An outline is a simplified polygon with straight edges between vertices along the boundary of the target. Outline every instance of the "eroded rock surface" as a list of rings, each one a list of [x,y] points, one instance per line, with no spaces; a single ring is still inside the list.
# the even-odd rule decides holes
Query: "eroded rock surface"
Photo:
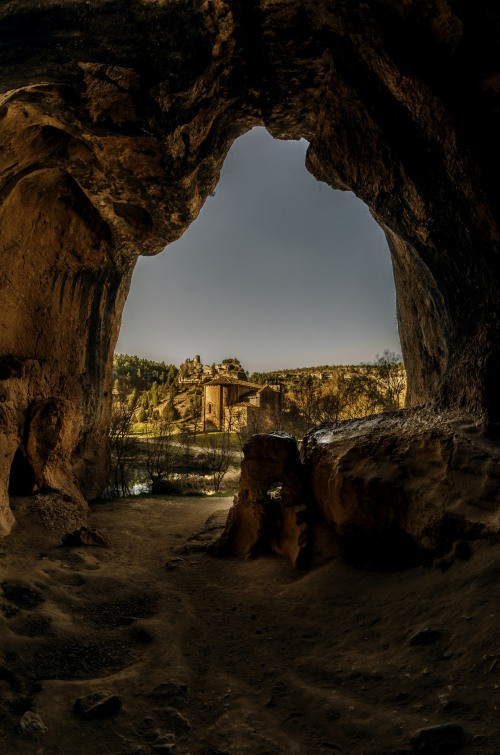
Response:
[[[8,504],[9,475],[15,459],[18,472],[23,458],[30,492],[54,488],[80,504],[101,492],[107,477],[107,434],[111,393],[111,360],[133,267],[138,254],[155,254],[184,232],[216,185],[223,160],[234,139],[255,125],[264,125],[277,138],[308,138],[307,168],[330,186],[351,190],[364,200],[389,239],[396,281],[399,328],[409,380],[409,405],[433,402],[474,412],[495,423],[500,417],[499,285],[498,168],[500,10],[491,2],[473,7],[449,0],[378,0],[369,3],[290,0],[231,1],[227,0],[103,0],[86,4],[67,0],[21,0],[0,6],[0,220],[1,226],[0,405],[0,533],[7,533],[14,522]],[[9,481],[12,494],[24,494],[25,479],[15,473]]]
[[[241,465],[241,475],[238,494],[229,513],[225,529],[218,542],[216,550],[220,555],[232,555],[245,558],[271,552],[286,555],[293,564],[299,566],[306,563],[308,556],[307,527],[307,510],[302,471],[297,444],[293,436],[283,433],[253,435],[243,448],[244,458]]]
[[[220,552],[247,558],[261,552],[273,552],[286,555],[294,566],[322,562],[339,554],[360,564],[374,564],[392,568],[411,564],[431,554],[448,553],[457,542],[482,538],[497,540],[500,532],[500,512],[498,493],[500,486],[500,458],[496,444],[484,437],[479,427],[468,418],[454,414],[436,415],[424,410],[409,410],[350,421],[312,431],[304,440],[300,460],[294,437],[274,435],[256,435],[245,445],[239,493],[231,510],[220,543]],[[281,497],[274,501],[267,491],[271,482],[283,482]],[[468,554],[467,548],[458,548],[457,555],[460,559]]]
[[[498,495],[500,484],[500,458],[497,445],[487,439],[470,419],[451,414],[439,415],[424,411],[413,410],[338,424],[335,428],[312,431],[305,439],[303,451],[313,506],[320,521],[328,524],[350,554],[361,561],[373,558],[395,564],[409,560],[420,552],[445,552],[460,538],[497,537],[500,530],[500,511]],[[321,546],[316,556],[321,558]]]

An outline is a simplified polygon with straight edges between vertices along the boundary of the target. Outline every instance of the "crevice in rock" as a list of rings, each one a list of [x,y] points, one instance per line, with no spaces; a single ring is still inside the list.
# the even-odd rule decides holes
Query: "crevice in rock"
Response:
[[[10,469],[8,488],[9,494],[13,496],[28,496],[33,493],[35,486],[35,473],[27,457],[23,448],[19,447],[15,453]]]

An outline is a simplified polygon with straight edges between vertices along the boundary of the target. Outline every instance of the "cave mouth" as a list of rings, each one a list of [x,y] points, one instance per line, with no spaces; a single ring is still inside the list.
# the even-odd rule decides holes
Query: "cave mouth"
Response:
[[[226,157],[216,189],[182,237],[168,246],[160,256],[139,258],[125,306],[116,351],[179,365],[197,353],[210,364],[236,354],[249,373],[310,366],[369,363],[385,350],[401,352],[397,326],[394,276],[386,236],[364,202],[348,191],[336,191],[318,180],[305,169],[307,140],[277,140],[263,127],[255,127],[236,139]]]
[[[35,486],[35,476],[34,471],[22,447],[19,447],[15,452],[11,466],[8,485],[8,493],[12,496],[28,496],[33,494]]]

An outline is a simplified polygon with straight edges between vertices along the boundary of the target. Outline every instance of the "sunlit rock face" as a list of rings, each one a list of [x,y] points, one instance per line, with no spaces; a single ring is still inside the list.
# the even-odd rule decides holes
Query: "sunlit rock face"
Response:
[[[231,555],[243,558],[249,558],[273,552],[287,557],[292,564],[300,567],[309,563],[309,547],[307,533],[308,506],[297,442],[293,436],[283,433],[256,434],[244,445],[238,494],[232,507],[223,533],[215,549],[219,555]]]
[[[217,182],[223,160],[234,139],[254,125],[265,125],[276,138],[305,138],[311,141],[306,165],[313,175],[335,187],[352,190],[364,200],[387,234],[394,262],[401,342],[409,375],[409,405],[432,402],[485,415],[489,421],[499,419],[499,281],[497,175],[500,77],[496,62],[500,25],[499,10],[440,0],[428,2],[381,0],[368,3],[198,0],[103,0],[86,4],[67,0],[25,0],[3,3],[0,10],[2,80],[0,98],[0,217],[2,232],[0,347],[2,469],[0,477],[1,531],[8,532],[13,520],[7,504],[13,458],[23,456],[32,492],[56,489],[78,502],[98,494],[106,480],[111,358],[136,255],[157,253],[190,225]],[[19,493],[18,461],[10,489]]]

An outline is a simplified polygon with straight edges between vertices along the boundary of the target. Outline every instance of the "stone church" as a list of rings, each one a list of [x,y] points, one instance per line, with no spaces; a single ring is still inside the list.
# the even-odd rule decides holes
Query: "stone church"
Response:
[[[248,428],[256,432],[277,429],[281,410],[281,393],[280,386],[261,385],[242,380],[229,375],[220,375],[204,385],[203,418],[203,431],[224,430],[236,431],[243,428]]]

